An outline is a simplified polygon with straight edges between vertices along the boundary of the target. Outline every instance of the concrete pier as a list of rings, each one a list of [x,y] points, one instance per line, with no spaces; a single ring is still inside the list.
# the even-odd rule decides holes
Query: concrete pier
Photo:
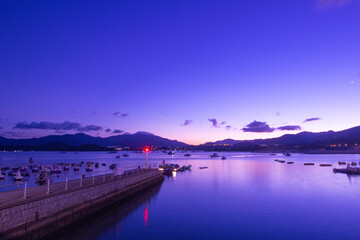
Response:
[[[157,169],[137,169],[132,171],[127,171],[124,175],[114,176],[110,174],[106,175],[71,181],[67,183],[59,183],[48,186],[47,185],[34,187],[27,189],[26,198],[23,197],[23,193],[18,191],[9,192],[8,194],[0,194],[0,239],[37,239],[78,221],[132,194],[142,190],[156,183],[163,181],[164,178]]]

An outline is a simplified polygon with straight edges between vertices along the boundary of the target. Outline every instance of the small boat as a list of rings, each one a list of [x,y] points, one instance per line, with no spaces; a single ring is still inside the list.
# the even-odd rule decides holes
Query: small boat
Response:
[[[284,156],[290,156],[292,155],[288,152],[283,153]]]
[[[314,165],[314,163],[304,163],[304,165]]]
[[[55,166],[51,171],[51,173],[58,174],[62,173],[62,171],[61,167]]]
[[[346,162],[339,161],[338,164],[341,165],[346,165]]]
[[[219,157],[218,153],[214,153],[209,156],[212,158]]]
[[[86,171],[87,172],[93,171],[93,168],[91,164],[89,164],[88,166],[87,164]]]
[[[276,153],[272,153],[269,155],[274,156],[276,155]]]
[[[199,167],[199,169],[207,169],[209,167]]]
[[[294,162],[287,162],[287,164],[294,164]]]
[[[117,164],[111,164],[109,167],[109,169],[113,170],[114,169],[115,169]]]
[[[188,153],[183,155],[186,157],[190,157],[192,155]]]
[[[115,150],[111,151],[109,151],[108,154],[110,154],[117,153],[117,151]]]
[[[279,159],[278,159],[273,160],[279,162]]]
[[[117,155],[116,158],[119,159],[120,159],[120,155]]]
[[[332,166],[332,164],[319,164],[320,167],[323,167]]]
[[[49,175],[50,174],[46,172],[42,172],[39,176],[39,177],[36,178],[36,183],[40,185],[46,183],[48,179]]]
[[[168,155],[174,155],[176,153],[174,151],[170,151],[169,150]]]
[[[226,156],[222,156],[221,160],[222,158],[222,160],[226,160]]]
[[[19,170],[15,176],[14,176],[13,180],[16,181],[21,181],[23,179],[23,175],[22,177],[20,171]]]
[[[25,177],[29,177],[30,175],[31,174],[27,171],[21,171],[21,176]]]
[[[104,163],[101,164],[102,166],[106,166],[106,164]]]
[[[64,167],[64,171],[69,171],[70,167],[70,164],[66,164]]]
[[[352,166],[356,166],[358,164],[356,162],[352,162],[351,164]]]
[[[340,169],[334,168],[333,171],[335,173],[340,173],[352,174],[356,175],[355,174],[357,175],[360,174],[360,168],[354,167],[348,167],[344,168],[338,168]]]
[[[284,163],[286,162],[284,160],[280,160],[277,162]]]
[[[121,155],[124,157],[129,157],[129,155],[125,153],[126,154]]]
[[[36,161],[32,158],[34,157],[30,157],[29,159],[29,163],[32,163]]]
[[[5,177],[3,173],[3,172],[0,171],[0,180],[3,180]]]

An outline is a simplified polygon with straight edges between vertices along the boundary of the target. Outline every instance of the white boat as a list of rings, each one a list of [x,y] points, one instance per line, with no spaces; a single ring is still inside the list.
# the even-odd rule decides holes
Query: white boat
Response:
[[[93,169],[92,165],[87,165],[86,170],[88,172],[93,171]]]
[[[23,175],[22,177],[20,171],[18,171],[16,175],[15,175],[13,179],[15,180],[13,181],[21,181],[23,179]]]

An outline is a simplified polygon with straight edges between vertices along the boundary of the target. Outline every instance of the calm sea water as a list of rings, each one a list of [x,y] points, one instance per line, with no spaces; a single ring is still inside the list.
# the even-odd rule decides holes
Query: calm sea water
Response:
[[[177,152],[174,157],[161,153],[150,153],[150,163],[158,163],[165,159],[168,163],[193,164],[192,170],[176,174],[172,177],[167,177],[163,184],[157,185],[133,198],[129,202],[112,207],[84,223],[78,224],[72,230],[59,235],[57,239],[205,239],[358,239],[360,232],[359,218],[360,212],[360,177],[332,173],[332,167],[319,167],[318,163],[331,163],[338,168],[337,161],[360,162],[360,155],[312,155],[294,154],[290,157],[279,155],[240,153],[225,153],[227,160],[208,158],[209,153],[194,153],[188,158],[184,157],[183,153]],[[124,168],[135,167],[144,163],[146,155],[130,153],[130,157],[117,160],[113,154],[97,153],[60,154],[56,153],[0,153],[1,166],[19,165],[22,161],[26,163],[31,154],[37,161],[64,162],[92,161],[109,163],[116,162]],[[292,165],[273,162],[275,158],[295,162]],[[303,162],[314,162],[316,166],[304,166]],[[198,169],[206,165],[209,169]],[[64,176],[60,176],[56,179],[61,180]]]

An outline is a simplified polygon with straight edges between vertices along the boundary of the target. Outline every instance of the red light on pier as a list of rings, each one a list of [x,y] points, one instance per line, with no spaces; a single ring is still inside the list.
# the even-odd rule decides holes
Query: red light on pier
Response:
[[[145,148],[145,152],[149,152],[149,148]]]

